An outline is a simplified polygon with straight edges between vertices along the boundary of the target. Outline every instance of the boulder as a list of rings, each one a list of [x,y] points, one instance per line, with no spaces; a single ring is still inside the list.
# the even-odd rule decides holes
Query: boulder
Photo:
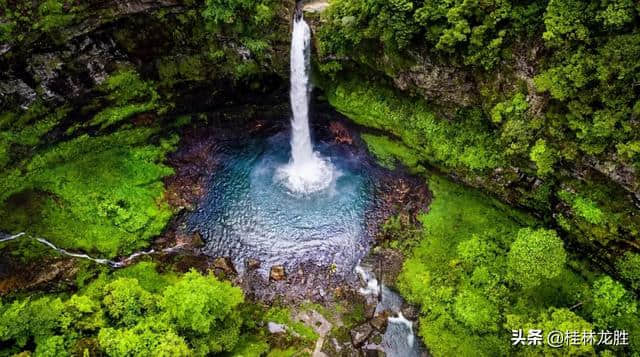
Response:
[[[273,281],[281,281],[286,279],[286,275],[284,266],[282,265],[276,265],[271,267],[270,272],[270,280]]]
[[[366,319],[372,319],[374,316],[377,305],[377,299],[366,299],[366,301],[364,307],[364,315]]]
[[[286,333],[287,327],[287,326],[283,324],[279,324],[274,322],[268,322],[268,325],[267,325],[269,333],[273,334],[277,334]]]
[[[377,348],[372,348],[366,347],[362,349],[362,351],[365,357],[383,357],[387,355],[384,352]]]
[[[226,257],[219,257],[214,260],[213,265],[215,269],[217,269],[222,270],[225,274],[232,275],[238,274],[237,273],[233,264],[233,263],[230,258]]]
[[[412,321],[416,321],[418,319],[419,315],[419,309],[416,307],[405,302],[402,307],[401,310],[402,313],[405,318]]]
[[[388,318],[389,314],[387,309],[381,313],[377,314],[369,321],[372,326],[377,330],[384,333],[387,327],[388,322]]]
[[[369,337],[373,331],[372,325],[366,323],[353,328],[350,332],[352,344],[356,347],[361,347],[366,341]]]

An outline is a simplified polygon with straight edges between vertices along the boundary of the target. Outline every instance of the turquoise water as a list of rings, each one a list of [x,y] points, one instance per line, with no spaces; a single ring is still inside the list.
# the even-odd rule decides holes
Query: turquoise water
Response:
[[[246,259],[255,258],[262,262],[262,271],[265,275],[270,266],[280,264],[291,270],[301,263],[310,263],[327,267],[335,266],[336,272],[352,274],[354,268],[367,251],[371,242],[366,220],[376,208],[375,177],[379,168],[371,164],[369,159],[362,154],[333,143],[316,143],[316,149],[337,169],[335,177],[327,189],[309,194],[298,194],[290,192],[276,174],[278,168],[288,163],[290,154],[288,133],[280,133],[268,138],[256,138],[243,142],[232,140],[222,143],[214,154],[221,161],[221,166],[212,178],[207,193],[196,211],[187,216],[188,230],[200,232],[206,242],[205,251],[208,255],[230,257],[239,271],[243,270]]]

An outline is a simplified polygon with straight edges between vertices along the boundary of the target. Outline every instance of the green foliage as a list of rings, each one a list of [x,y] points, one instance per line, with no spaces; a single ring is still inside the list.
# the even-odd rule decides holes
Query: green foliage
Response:
[[[518,315],[507,315],[506,327],[510,329],[522,329],[527,332],[530,329],[537,329],[541,330],[545,333],[552,331],[577,331],[581,334],[584,331],[594,331],[593,325],[586,321],[581,317],[569,309],[552,307],[545,311],[541,311],[537,317],[531,319]],[[542,341],[542,350],[538,351],[528,351],[524,349],[529,346],[519,346],[525,355],[562,356],[582,356],[594,354],[594,346],[590,344],[569,344],[560,348],[549,346],[546,341]]]
[[[530,157],[532,161],[536,163],[537,171],[538,176],[546,176],[552,172],[553,172],[553,166],[556,160],[555,153],[548,146],[544,139],[538,139],[535,144],[532,148],[530,153]]]
[[[65,350],[65,342],[63,336],[52,336],[46,338],[41,342],[37,346],[35,352],[36,356],[48,357],[69,356],[71,355]]]
[[[0,307],[0,355],[5,355],[34,347],[36,355],[68,355],[87,340],[96,341],[99,351],[109,356],[182,356],[205,355],[215,352],[232,351],[238,343],[240,331],[243,321],[240,308],[243,298],[241,290],[210,276],[205,276],[193,271],[178,277],[155,273],[154,266],[146,262],[140,265],[127,268],[110,275],[102,275],[83,290],[66,299],[51,297],[17,299]],[[245,343],[244,349],[254,350],[259,346],[264,346],[264,341],[254,339],[252,349]],[[138,281],[137,276],[144,280]]]
[[[69,11],[73,2],[66,0],[46,0],[39,4],[37,12],[41,19],[33,25],[35,29],[40,29],[45,32],[48,32],[54,29],[61,28],[70,24],[74,18],[73,9]]]
[[[79,21],[79,14],[87,5],[70,0],[12,1],[2,0],[0,3],[0,12],[2,19],[0,26],[0,42],[7,43],[13,43],[25,41],[33,41],[42,35],[48,36],[49,38],[59,42],[60,38],[60,34],[63,30]]]
[[[141,80],[137,72],[131,69],[124,69],[112,75],[105,81],[103,90],[108,93],[107,97],[111,105],[95,115],[93,119],[88,122],[87,125],[100,125],[101,130],[120,121],[129,118],[134,115],[150,111],[159,107],[158,102],[159,96],[151,84]]]
[[[283,324],[291,328],[294,333],[298,335],[305,340],[310,341],[314,341],[319,337],[312,328],[299,321],[294,320],[290,309],[283,307],[271,307],[266,313],[264,317],[265,321],[271,321],[276,323]]]
[[[614,328],[617,323],[629,318],[636,318],[633,316],[637,311],[637,303],[634,296],[625,289],[623,285],[608,276],[604,276],[594,282],[593,311],[592,313],[594,324],[602,329]]]
[[[158,131],[153,129],[133,129],[119,131],[110,135],[95,137],[84,135],[48,148],[31,158],[25,166],[25,173],[19,178],[10,174],[1,178],[0,185],[3,189],[0,198],[5,203],[0,208],[4,219],[0,224],[0,228],[10,231],[23,231],[49,238],[57,245],[67,248],[78,248],[88,251],[96,251],[111,256],[146,246],[148,238],[160,233],[171,215],[168,205],[162,200],[164,189],[161,179],[173,172],[160,163],[168,151],[172,150],[175,140],[162,141],[157,145],[145,143]]]
[[[203,276],[192,270],[183,276],[181,280],[165,289],[160,304],[168,320],[177,327],[178,331],[192,338],[197,353],[204,354],[232,349],[239,340],[241,321],[236,309],[243,300],[242,291],[238,288],[233,287],[227,282],[220,282],[213,276]]]
[[[533,30],[542,10],[539,4],[519,3],[505,0],[489,2],[456,0],[447,2],[435,1],[418,2],[405,0],[391,1],[367,1],[341,0],[332,2],[329,8],[323,15],[325,22],[319,32],[319,49],[321,56],[328,57],[333,56],[342,57],[355,52],[371,52],[373,48],[382,47],[385,54],[389,56],[407,53],[413,47],[421,48],[425,45],[439,55],[444,56],[454,55],[459,62],[484,68],[493,68],[505,54],[503,49],[522,34]]]
[[[580,263],[567,258],[560,240],[554,231],[533,228],[537,222],[474,191],[457,186],[437,176],[431,176],[429,182],[434,198],[429,212],[420,217],[423,226],[419,242],[411,249],[398,280],[399,291],[411,302],[421,306],[419,333],[433,355],[480,356],[515,355],[519,353],[537,355],[541,350],[525,350],[510,345],[511,329],[576,330],[592,330],[592,315],[607,311],[625,311],[630,300],[610,298],[601,291],[609,287],[590,282],[592,274]],[[555,350],[544,346],[544,353],[554,355],[589,353],[593,352],[593,346],[574,346]],[[626,325],[617,320],[615,328],[633,330],[635,325],[628,321]]]
[[[631,283],[632,288],[636,290],[640,289],[640,254],[635,253],[631,252],[626,252],[622,258],[618,260],[616,264],[621,276]]]
[[[584,41],[588,40],[590,33],[586,23],[590,14],[591,9],[588,2],[577,0],[550,0],[548,4],[544,17],[544,21],[546,30],[542,36],[548,42],[553,45],[559,46],[571,40],[577,40]]]
[[[132,326],[143,317],[154,312],[156,303],[152,294],[147,291],[140,286],[137,279],[127,278],[120,278],[105,286],[104,291],[103,305],[106,307],[106,311],[109,317],[114,321],[114,325]]]
[[[147,246],[149,238],[161,232],[172,213],[164,199],[164,186],[161,179],[173,173],[163,162],[165,155],[175,147],[177,137],[162,137],[165,130],[160,123],[153,123],[151,127],[132,128],[126,125],[115,132],[112,127],[135,114],[152,110],[161,110],[153,83],[141,80],[135,70],[123,69],[108,77],[99,90],[102,95],[91,105],[102,109],[90,120],[72,125],[68,119],[70,107],[49,108],[38,101],[26,111],[0,113],[0,214],[4,218],[0,223],[0,229],[7,231],[25,231],[33,235],[45,237],[63,248],[79,249],[111,257]],[[91,126],[91,134],[84,133]],[[66,130],[66,136],[59,135]]]
[[[558,196],[564,201],[570,204],[573,211],[579,216],[583,218],[588,222],[595,225],[600,225],[605,223],[605,215],[595,202],[589,198],[578,195],[573,195],[567,191],[561,191]]]
[[[106,328],[101,330],[98,337],[98,341],[108,356],[138,356],[142,357],[165,356],[192,356],[193,352],[189,348],[185,340],[174,332],[170,326],[165,323],[150,318],[140,322],[131,328],[120,329]]]
[[[396,167],[396,162],[398,161],[414,172],[424,172],[424,168],[418,163],[417,156],[411,150],[401,143],[391,140],[386,137],[367,134],[363,134],[362,138],[365,142],[369,150],[376,158],[381,165],[392,170]]]
[[[453,306],[455,317],[472,330],[479,333],[486,332],[494,332],[498,330],[498,324],[500,317],[497,306],[486,298],[479,292],[470,290],[462,292],[456,296]]]
[[[283,4],[274,0],[257,1],[245,0],[206,0],[202,13],[208,31],[226,37],[232,37],[237,38],[237,43],[229,43],[225,41],[221,43],[213,43],[210,38],[209,56],[215,61],[224,60],[229,64],[225,67],[237,78],[243,78],[260,72],[261,64],[270,61],[274,51],[274,46],[280,39],[276,30],[278,26],[278,12],[283,8]]]
[[[382,140],[369,140],[370,150],[390,168],[395,157],[406,156],[405,162],[424,162],[498,195],[504,200],[533,209],[546,220],[555,220],[574,242],[600,252],[600,259],[614,260],[636,243],[640,230],[638,209],[628,192],[637,191],[637,179],[624,173],[638,172],[640,168],[640,104],[637,84],[640,80],[640,6],[632,0],[468,1],[388,1],[334,0],[323,14],[317,30],[318,67],[332,83],[325,85],[331,104],[360,124],[384,130],[412,152],[410,156],[398,149],[399,145],[383,145]],[[431,78],[450,73],[453,86],[458,79],[477,90],[468,106],[461,110],[458,96],[433,88]],[[537,176],[535,193],[522,185],[523,177]],[[401,89],[404,93],[381,90],[387,82]],[[562,192],[568,188],[573,193],[567,200]],[[573,179],[579,176],[584,183],[576,184]],[[511,174],[507,168],[513,168],[520,176]]]
[[[57,298],[44,297],[32,300],[28,298],[21,301],[16,301],[9,305],[5,306],[1,312],[0,327],[0,341],[14,341],[16,346],[20,348],[24,347],[33,338],[42,342],[46,337],[53,336],[59,327],[59,319],[62,313],[64,306],[61,300]]]
[[[529,106],[526,100],[524,95],[522,93],[518,93],[507,101],[501,102],[495,105],[491,112],[491,118],[494,123],[499,123],[504,120],[516,118],[517,119],[522,118]]]
[[[557,277],[564,268],[566,257],[562,242],[555,231],[542,229],[534,230],[528,228],[524,228],[518,231],[517,237],[511,246],[508,256],[508,261],[509,275],[510,279],[526,288],[533,288],[550,279]]]
[[[411,100],[400,96],[395,92],[384,87],[352,81],[338,81],[335,86],[327,89],[329,102],[341,112],[360,124],[387,131],[403,139],[402,144],[430,162],[450,168],[477,170],[497,167],[503,160],[495,145],[495,139],[487,131],[477,112],[462,112],[466,119],[453,122],[438,118],[429,106],[418,99]],[[416,160],[401,150],[402,146],[392,145],[380,139],[372,139],[369,135],[368,142],[377,154],[387,158],[392,153],[398,153],[409,165]]]

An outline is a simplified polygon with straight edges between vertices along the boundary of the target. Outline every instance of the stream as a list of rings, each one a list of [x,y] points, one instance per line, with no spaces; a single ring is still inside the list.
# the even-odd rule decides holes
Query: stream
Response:
[[[89,260],[102,265],[106,265],[115,268],[121,268],[126,266],[133,262],[137,258],[141,256],[162,253],[170,253],[175,251],[181,247],[179,246],[166,248],[160,251],[156,251],[153,249],[136,252],[118,261],[92,257],[87,254],[81,253],[74,253],[62,248],[60,248],[46,239],[38,237],[29,237],[26,233],[23,232],[13,235],[1,233],[4,237],[0,238],[0,243],[11,241],[21,238],[31,238],[60,254],[66,256],[81,259]]]
[[[387,326],[380,345],[376,345],[370,344],[365,347],[371,350],[381,350],[389,357],[420,357],[426,355],[426,351],[419,338],[416,338],[413,328],[413,322],[404,317],[401,310],[404,302],[401,296],[383,284],[379,283],[375,275],[369,267],[358,265],[355,270],[358,275],[365,286],[360,289],[360,293],[366,297],[377,299],[375,314],[380,314],[386,311],[390,313]]]

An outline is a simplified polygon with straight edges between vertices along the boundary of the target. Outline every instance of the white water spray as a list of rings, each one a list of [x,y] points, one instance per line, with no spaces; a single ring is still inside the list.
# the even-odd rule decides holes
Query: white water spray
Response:
[[[312,147],[308,116],[310,87],[309,82],[310,52],[311,30],[299,12],[294,18],[291,49],[291,80],[290,97],[293,114],[292,124],[291,151],[291,159],[289,163],[278,169],[277,175],[285,184],[289,190],[295,193],[309,193],[322,190],[328,187],[334,179],[333,167],[330,162],[320,156]]]
[[[392,314],[387,319],[389,323],[384,334],[380,345],[370,343],[366,344],[369,349],[377,349],[383,351],[387,357],[416,357],[423,356],[424,351],[421,345],[415,341],[415,335],[413,329],[413,322],[407,319],[402,313],[403,300],[401,296],[379,282],[371,269],[358,265],[355,269],[355,271],[366,286],[360,289],[360,293],[368,299],[373,298],[377,300],[375,314],[377,315],[386,311]]]

